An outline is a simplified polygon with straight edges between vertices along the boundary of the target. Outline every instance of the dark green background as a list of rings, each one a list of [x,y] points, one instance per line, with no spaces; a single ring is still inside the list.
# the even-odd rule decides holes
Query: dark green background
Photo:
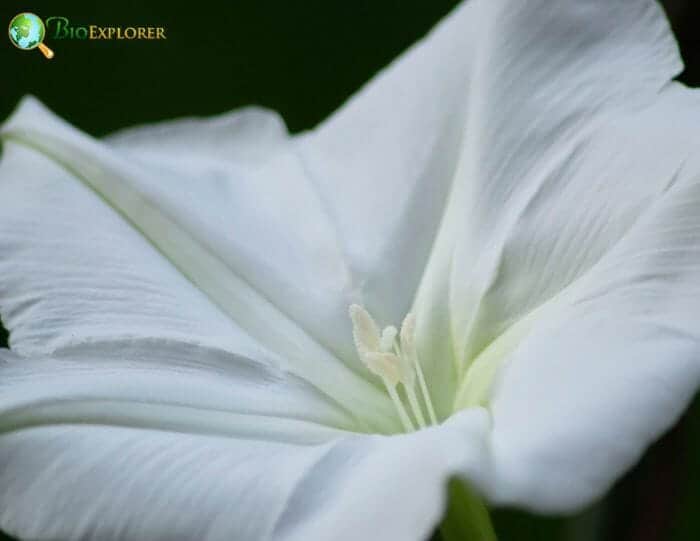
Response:
[[[235,0],[227,3],[87,2],[1,2],[0,21],[8,22],[19,11],[33,11],[44,18],[54,15],[66,16],[75,24],[163,26],[167,28],[167,42],[105,42],[46,39],[57,55],[50,63],[38,51],[22,52],[0,37],[0,64],[3,76],[0,85],[0,119],[7,116],[23,94],[33,93],[59,114],[92,135],[101,135],[128,125],[188,115],[210,115],[253,103],[279,110],[293,131],[312,127],[334,109],[373,74],[424,33],[457,3],[450,0],[307,0],[303,2]],[[695,403],[677,427],[646,454],[640,465],[621,480],[605,500],[571,519],[538,518],[521,512],[501,511],[494,515],[501,540],[638,541],[692,541],[700,538],[700,403]],[[669,0],[665,2],[688,67],[681,79],[692,85],[700,84],[700,3],[692,0]],[[0,328],[0,345],[4,342],[4,331]]]

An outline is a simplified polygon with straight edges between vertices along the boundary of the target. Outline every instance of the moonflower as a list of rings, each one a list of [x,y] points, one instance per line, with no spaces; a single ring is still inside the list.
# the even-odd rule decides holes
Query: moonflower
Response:
[[[427,538],[446,510],[448,485],[454,496],[445,526],[446,537],[493,538],[485,505],[515,505],[544,513],[573,511],[600,496],[683,411],[700,378],[700,97],[672,79],[683,67],[661,7],[648,0],[584,0],[536,1],[474,0],[466,3],[316,129],[291,137],[275,114],[255,107],[209,120],[191,119],[133,128],[98,141],[82,134],[29,97],[2,127],[0,170],[0,310],[12,347],[0,353],[0,528],[26,539],[173,540],[418,540]]]

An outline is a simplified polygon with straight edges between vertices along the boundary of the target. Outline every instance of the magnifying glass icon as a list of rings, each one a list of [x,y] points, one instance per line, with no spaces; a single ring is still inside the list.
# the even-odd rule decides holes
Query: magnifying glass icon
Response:
[[[11,20],[8,30],[10,41],[18,48],[22,50],[30,50],[38,48],[47,59],[54,58],[54,52],[47,46],[43,42],[46,32],[44,23],[41,18],[34,14],[29,12],[25,12],[17,15]]]

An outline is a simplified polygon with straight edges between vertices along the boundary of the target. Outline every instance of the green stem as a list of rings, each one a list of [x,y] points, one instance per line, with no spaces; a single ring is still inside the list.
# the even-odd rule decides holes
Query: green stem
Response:
[[[464,483],[457,479],[451,479],[448,486],[448,504],[443,520],[440,526],[440,530],[443,541],[496,541],[496,537],[487,508],[474,492]]]

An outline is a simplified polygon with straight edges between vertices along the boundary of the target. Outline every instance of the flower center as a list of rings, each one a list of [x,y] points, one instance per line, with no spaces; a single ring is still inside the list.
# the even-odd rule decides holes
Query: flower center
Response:
[[[415,341],[415,317],[411,312],[406,316],[401,326],[400,332],[393,326],[389,326],[380,331],[379,327],[369,313],[361,306],[354,304],[348,309],[352,321],[354,342],[360,359],[371,372],[381,378],[394,405],[404,427],[407,432],[426,427],[428,423],[432,425],[438,423],[422,370],[418,359]],[[402,388],[409,407],[408,410],[399,392],[399,384]]]

